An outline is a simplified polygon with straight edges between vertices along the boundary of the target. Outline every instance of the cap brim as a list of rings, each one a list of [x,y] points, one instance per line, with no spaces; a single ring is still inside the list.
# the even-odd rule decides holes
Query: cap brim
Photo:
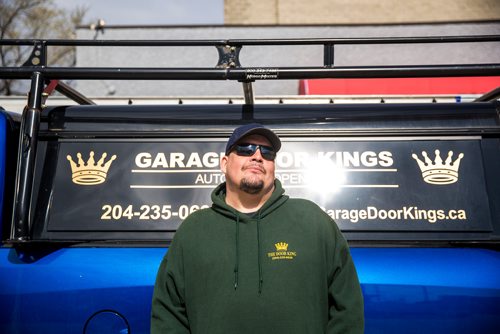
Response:
[[[268,139],[275,151],[277,152],[280,150],[281,146],[281,142],[279,138],[274,132],[269,129],[265,128],[254,128],[245,132],[241,135],[239,140],[237,140],[237,144],[239,141],[240,143],[243,138],[248,136],[254,134],[260,135]]]

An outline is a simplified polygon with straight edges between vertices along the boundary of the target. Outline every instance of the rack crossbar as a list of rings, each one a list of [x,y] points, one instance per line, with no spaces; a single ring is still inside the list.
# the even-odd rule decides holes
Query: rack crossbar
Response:
[[[29,79],[34,71],[39,72],[47,79],[76,80],[101,80],[105,79],[112,80],[235,80],[240,81],[273,80],[328,78],[391,78],[414,77],[445,77],[468,76],[495,76],[500,75],[500,64],[481,64],[477,65],[441,65],[419,66],[334,67],[266,68],[227,68],[223,69],[215,68],[94,68],[83,67],[79,68],[63,67],[0,67],[0,79]]]

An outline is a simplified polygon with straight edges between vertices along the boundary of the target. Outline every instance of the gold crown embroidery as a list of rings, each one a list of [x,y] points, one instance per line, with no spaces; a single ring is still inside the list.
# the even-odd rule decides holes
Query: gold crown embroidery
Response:
[[[268,258],[272,260],[273,261],[290,260],[294,260],[294,259],[297,255],[296,251],[290,251],[288,250],[289,246],[289,244],[285,242],[278,242],[274,244],[276,251],[270,252],[267,253]]]
[[[80,152],[77,153],[78,163],[75,163],[70,155],[67,155],[67,158],[71,166],[72,174],[72,180],[75,184],[84,185],[95,185],[103,183],[106,179],[108,170],[110,166],[117,156],[113,155],[107,162],[104,162],[107,156],[107,153],[103,153],[99,161],[96,164],[94,158],[94,153],[95,152],[91,151],[87,163],[83,162],[82,156]]]
[[[288,247],[288,243],[283,242],[279,242],[275,244],[276,250],[277,251],[287,251]]]
[[[430,184],[441,185],[451,184],[457,182],[459,176],[458,172],[460,161],[464,156],[464,154],[460,153],[455,161],[452,161],[453,151],[449,151],[447,159],[443,162],[439,150],[435,150],[435,157],[434,162],[430,159],[425,151],[422,152],[425,162],[421,161],[416,154],[412,154],[412,156],[417,162],[421,170],[424,181]]]

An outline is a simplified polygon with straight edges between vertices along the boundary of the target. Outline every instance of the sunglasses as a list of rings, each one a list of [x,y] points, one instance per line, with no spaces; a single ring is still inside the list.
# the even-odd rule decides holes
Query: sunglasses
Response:
[[[243,143],[241,144],[237,144],[233,147],[232,151],[234,151],[237,155],[242,156],[253,156],[257,150],[259,148],[262,156],[265,160],[274,161],[274,160],[276,156],[276,152],[272,147],[261,145]]]

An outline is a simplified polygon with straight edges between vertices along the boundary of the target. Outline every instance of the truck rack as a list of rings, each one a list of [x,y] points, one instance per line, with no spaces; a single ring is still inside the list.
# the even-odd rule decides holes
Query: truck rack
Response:
[[[339,45],[396,44],[476,43],[481,42],[500,42],[500,35],[480,36],[416,37],[406,38],[348,38],[326,39],[260,39],[196,40],[58,40],[45,39],[0,40],[0,47],[15,45],[32,48],[31,55],[21,67],[0,67],[0,79],[31,79],[31,86],[27,105],[23,112],[20,132],[21,136],[19,147],[19,167],[15,183],[22,186],[16,188],[13,222],[11,240],[25,241],[29,234],[29,205],[31,194],[40,117],[46,94],[56,90],[80,104],[96,104],[91,100],[60,80],[78,80],[108,79],[121,80],[229,80],[241,82],[243,86],[244,103],[251,109],[254,102],[252,82],[263,80],[313,79],[328,78],[375,78],[493,76],[500,75],[500,63],[411,66],[361,66],[343,67],[335,65],[335,47]],[[219,53],[213,68],[177,68],[151,67],[141,68],[131,67],[119,68],[59,67],[47,65],[49,48],[58,46],[135,47],[198,47],[202,46],[215,47]],[[268,67],[264,65],[257,67],[244,67],[239,58],[244,46],[280,46],[282,45],[323,45],[323,63],[313,67]],[[496,100],[500,95],[500,87],[477,99],[478,102]]]
[[[246,104],[253,104],[252,82],[262,80],[314,79],[325,78],[383,78],[426,77],[487,76],[495,76],[500,74],[500,63],[484,64],[463,64],[414,66],[359,66],[343,67],[335,65],[335,47],[339,45],[427,44],[500,42],[500,35],[486,35],[480,36],[417,37],[397,38],[347,38],[325,39],[240,39],[218,40],[52,40],[0,40],[0,46],[14,45],[32,47],[32,53],[21,67],[0,67],[0,79],[29,79],[36,81],[36,76],[40,76],[44,82],[52,80],[80,80],[103,79],[126,80],[229,80],[242,82]],[[121,67],[117,68],[73,67],[65,67],[47,66],[49,47],[56,46],[135,47],[215,47],[218,52],[218,59],[214,60],[215,66],[210,68]],[[240,61],[240,54],[244,46],[285,46],[323,45],[323,64],[313,67],[268,67],[264,64],[257,67],[243,67]],[[91,104],[91,101],[62,82],[58,81],[56,90],[82,104]],[[499,95],[496,91],[489,99]]]

